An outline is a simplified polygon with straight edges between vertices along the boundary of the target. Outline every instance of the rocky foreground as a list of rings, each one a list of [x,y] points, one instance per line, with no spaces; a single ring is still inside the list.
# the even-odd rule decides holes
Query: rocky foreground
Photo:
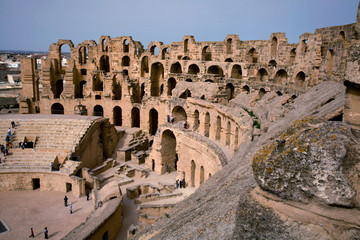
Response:
[[[241,94],[231,102],[234,111],[239,108],[246,108],[254,113],[261,125],[261,131],[254,128],[253,139],[241,145],[231,162],[207,181],[193,194],[175,207],[169,215],[165,216],[151,226],[141,226],[137,234],[131,239],[360,239],[360,191],[359,182],[360,163],[359,140],[353,134],[349,126],[341,122],[341,115],[344,105],[345,87],[340,83],[327,82],[318,85],[294,100],[288,95],[278,96],[274,93],[267,93],[259,100],[252,94]]]

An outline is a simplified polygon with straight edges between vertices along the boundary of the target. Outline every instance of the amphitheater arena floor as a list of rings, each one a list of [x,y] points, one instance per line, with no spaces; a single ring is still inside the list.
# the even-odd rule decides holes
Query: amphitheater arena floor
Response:
[[[70,214],[69,207],[64,206],[64,200],[65,193],[52,191],[50,192],[36,190],[32,191],[12,191],[0,192],[0,219],[10,230],[0,234],[0,240],[29,239],[30,229],[32,226],[34,230],[35,239],[44,239],[43,229],[47,226],[49,233],[49,239],[60,239],[63,237],[75,227],[86,220],[86,218],[92,211],[92,207],[91,198],[88,202],[85,197],[77,198],[68,193],[65,195],[69,198],[68,203],[73,202],[73,214]]]

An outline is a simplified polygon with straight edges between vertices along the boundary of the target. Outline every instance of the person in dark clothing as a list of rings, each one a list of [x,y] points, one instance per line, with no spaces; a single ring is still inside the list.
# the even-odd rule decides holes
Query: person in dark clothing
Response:
[[[67,207],[67,203],[68,199],[66,195],[64,198],[64,203],[65,207]]]
[[[44,235],[45,239],[48,239],[48,230],[46,226],[44,230]]]
[[[30,237],[34,238],[34,232],[32,227],[31,229],[31,233],[29,237],[30,239]]]
[[[11,123],[12,128],[15,128],[15,122],[13,120]]]
[[[90,195],[89,191],[86,191],[87,202],[89,199],[89,193]]]

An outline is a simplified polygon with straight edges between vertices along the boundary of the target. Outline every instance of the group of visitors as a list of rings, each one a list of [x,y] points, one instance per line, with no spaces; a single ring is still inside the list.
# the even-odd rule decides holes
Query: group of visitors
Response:
[[[48,231],[47,227],[45,227],[43,233],[44,231],[44,238],[47,239],[49,238]],[[30,233],[29,238],[35,238],[34,231],[32,227],[30,230]]]
[[[176,187],[175,185],[176,190],[178,188],[185,188],[186,186],[185,178],[184,178],[181,180],[177,179],[176,182]]]

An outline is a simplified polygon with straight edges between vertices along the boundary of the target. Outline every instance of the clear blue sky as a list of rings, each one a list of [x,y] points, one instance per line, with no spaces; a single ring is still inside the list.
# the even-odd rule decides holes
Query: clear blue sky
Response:
[[[165,44],[169,44],[174,41],[181,41],[184,35],[194,35],[196,41],[223,41],[227,34],[238,34],[241,40],[268,40],[272,32],[285,32],[290,43],[297,43],[300,35],[306,32],[314,32],[316,28],[348,24],[356,22],[357,9],[359,0],[200,0],[0,0],[0,50],[23,50],[48,51],[50,44],[55,42],[59,39],[71,39],[75,45],[85,40],[94,40],[98,42],[101,35],[107,35],[111,37],[126,36],[132,36],[134,40],[141,42],[146,50],[150,41],[161,41]]]

